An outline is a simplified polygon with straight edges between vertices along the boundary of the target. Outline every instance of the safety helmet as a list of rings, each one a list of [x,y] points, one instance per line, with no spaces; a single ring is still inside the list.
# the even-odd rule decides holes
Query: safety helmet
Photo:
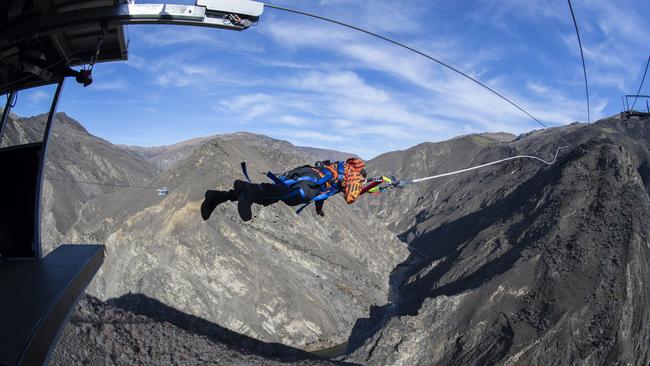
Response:
[[[355,170],[362,170],[364,167],[365,169],[365,162],[362,160],[358,158],[353,158],[355,157],[347,159],[345,163]]]

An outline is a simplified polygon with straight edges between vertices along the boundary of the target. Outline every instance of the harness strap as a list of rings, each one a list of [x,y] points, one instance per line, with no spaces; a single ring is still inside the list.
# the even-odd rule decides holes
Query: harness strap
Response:
[[[311,177],[305,176],[293,179],[287,179],[283,176],[278,177],[270,171],[265,175],[274,182],[278,184],[281,184],[289,186],[301,181],[309,181],[315,185],[322,186],[328,182],[334,176],[330,173],[325,173],[322,178],[318,179]]]
[[[282,200],[293,197],[298,195],[302,196],[301,197],[303,201],[306,197],[306,195],[302,188],[298,188],[296,189],[295,189],[290,192],[289,193],[279,197],[267,197],[270,198],[280,200]]]
[[[296,214],[300,214],[306,207],[310,205],[311,201],[303,205],[298,209],[296,210]]]
[[[249,183],[253,183],[252,182],[248,174],[247,169],[246,162],[241,162],[241,167],[243,174]]]
[[[336,169],[333,169],[329,166],[322,170],[320,169],[315,169],[322,177],[318,179],[312,177],[304,176],[292,179],[288,179],[284,176],[277,176],[270,171],[267,172],[266,176],[277,184],[282,184],[290,187],[295,184],[302,181],[308,181],[320,187],[322,193],[308,201],[295,212],[299,214],[312,202],[319,201],[323,201],[338,193],[343,181],[344,175],[344,162],[338,162]],[[299,193],[303,201],[306,200],[306,196],[303,190],[299,188],[285,197],[280,198],[278,199],[283,199],[291,197],[295,195],[295,191]],[[331,179],[336,179],[333,183],[329,184]],[[242,169],[245,169],[245,165],[242,162]]]
[[[274,183],[281,184],[285,184],[285,182],[279,178],[270,171],[268,171],[266,175],[269,179],[271,179]]]
[[[334,195],[339,192],[338,191],[338,184],[334,184],[330,189],[319,195],[313,198],[308,202],[306,203],[297,210],[296,213],[299,214],[308,206],[313,202],[322,201],[326,200],[333,195]],[[304,200],[304,195],[303,198]]]

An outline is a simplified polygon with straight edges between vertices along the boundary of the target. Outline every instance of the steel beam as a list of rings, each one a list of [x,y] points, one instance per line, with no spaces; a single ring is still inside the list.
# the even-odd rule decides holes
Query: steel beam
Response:
[[[12,106],[13,101],[16,96],[17,91],[11,91],[11,92],[7,94],[7,101],[4,108],[0,122],[0,146],[2,145],[1,144],[9,114],[10,114]]]
[[[650,95],[629,95],[627,94],[623,97],[625,97],[626,111],[630,111],[629,100],[629,98],[650,98]]]
[[[35,195],[35,205],[34,236],[34,241],[33,248],[37,259],[42,259],[41,226],[41,216],[43,183],[46,170],[46,163],[48,143],[51,133],[54,118],[60,97],[64,84],[65,79],[61,78],[59,81],[52,102],[45,128],[43,140],[40,153]]]
[[[3,296],[0,304],[0,365],[47,365],[48,358],[54,348],[77,301],[103,263],[105,254],[103,245],[77,245],[60,246],[40,261],[21,261],[4,263],[0,268],[0,292]]]
[[[110,25],[153,24],[167,24],[201,26],[241,31],[248,27],[233,22],[229,16],[230,12],[211,9],[204,6],[196,6],[169,4],[124,4],[116,6],[91,8],[55,13],[43,19],[36,18],[15,22],[11,22],[0,28],[0,48],[9,45],[30,34],[37,34],[43,36],[58,33],[88,25],[93,26],[105,21]],[[250,14],[237,14],[252,21],[256,21],[262,13],[258,11]]]

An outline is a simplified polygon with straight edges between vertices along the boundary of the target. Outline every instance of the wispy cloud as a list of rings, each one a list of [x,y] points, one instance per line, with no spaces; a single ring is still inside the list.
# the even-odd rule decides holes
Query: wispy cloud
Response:
[[[435,113],[447,120],[457,120],[460,110],[466,119],[464,123],[475,123],[482,128],[493,125],[495,120],[505,120],[511,122],[502,125],[510,129],[521,130],[517,125],[530,128],[525,116],[518,110],[472,83],[452,73],[440,68],[426,60],[390,47],[379,47],[369,42],[348,40],[346,44],[333,45],[328,42],[308,38],[320,36],[301,29],[302,25],[283,25],[276,26],[283,28],[283,32],[272,32],[272,36],[284,43],[307,45],[327,49],[354,60],[358,68],[368,68],[392,75],[405,82],[421,87],[431,93],[430,97],[440,102],[431,104]],[[435,125],[429,117],[424,118],[407,111],[394,112],[399,108],[383,106],[378,114],[376,110],[359,108],[344,102],[341,111],[349,117],[360,119],[390,118],[413,125],[429,126]],[[575,120],[575,114],[559,113],[548,113],[548,107],[534,107],[552,100],[541,95],[536,102],[514,92],[507,94],[518,100],[525,101],[538,110],[544,119],[562,123]],[[557,106],[566,101],[567,97],[561,100],[556,97]],[[346,35],[336,35],[335,38],[346,38]]]
[[[210,59],[195,52],[176,52],[160,57],[148,59],[139,55],[131,55],[128,65],[134,69],[145,73],[148,77],[147,83],[166,88],[184,88],[191,87],[204,94],[217,86],[246,84],[251,86],[259,83],[233,67],[221,65],[217,67]]]
[[[225,45],[219,38],[219,33],[212,29],[207,28],[189,27],[152,27],[136,33],[133,42],[137,43],[139,42],[149,47],[164,47],[174,45],[192,43],[190,44],[215,45]]]
[[[26,94],[26,99],[28,104],[33,105],[39,104],[53,97],[53,95],[41,89],[34,89],[36,90],[28,91]]]
[[[303,130],[287,129],[279,129],[281,130],[276,130],[274,134],[290,140],[299,145],[307,145],[322,144],[322,142],[330,143],[335,142],[342,142],[346,140],[342,135],[322,133],[324,132]]]
[[[205,66],[180,63],[175,65],[170,65],[164,70],[159,71],[156,81],[159,85],[166,87],[171,85],[179,87],[202,84],[208,79],[214,78],[215,74],[213,69]]]
[[[123,78],[112,75],[95,79],[97,90],[90,98],[121,88],[128,80],[127,90],[119,90],[146,106],[145,95],[156,94],[156,110],[139,118],[150,118],[153,125],[181,118],[196,131],[252,130],[306,145],[351,151],[369,157],[386,150],[407,148],[417,143],[444,139],[460,134],[487,131],[523,132],[541,127],[516,108],[468,80],[427,59],[370,36],[322,21],[268,10],[258,26],[240,33],[208,29],[173,27],[134,28],[129,62],[125,66],[129,74]],[[550,126],[586,119],[586,107],[579,52],[567,3],[560,1],[478,0],[466,3],[420,0],[324,0],[309,2],[274,0],[277,4],[297,7],[355,24],[400,40],[457,67],[495,88]],[[648,10],[639,6],[638,0],[622,0],[616,3],[602,0],[575,3],[589,73],[592,119],[619,111],[620,93],[636,88],[650,47]]]
[[[346,97],[355,100],[359,100],[372,101],[376,103],[386,102],[389,99],[387,93],[380,89],[369,85],[356,74],[350,71],[343,71],[341,72],[332,72],[328,73],[316,72],[312,72],[304,74],[298,77],[287,80],[285,85],[291,87],[304,90],[308,92],[312,91],[328,95],[337,95]]]
[[[285,125],[296,127],[300,127],[313,126],[313,122],[306,118],[296,116],[292,115],[282,115],[277,119],[273,122]]]
[[[100,91],[104,91],[111,90],[113,91],[126,90],[129,85],[124,79],[104,80],[100,79],[99,81],[94,81],[92,85],[90,86],[91,90]]]
[[[350,0],[320,0],[318,11],[342,20],[365,26],[377,31],[383,31],[392,33],[413,34],[419,33],[425,30],[426,13],[435,9],[435,2],[418,0],[374,0],[370,2],[366,1]]]

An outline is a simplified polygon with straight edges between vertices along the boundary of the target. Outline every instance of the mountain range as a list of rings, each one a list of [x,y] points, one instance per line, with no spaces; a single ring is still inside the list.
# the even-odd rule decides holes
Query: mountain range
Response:
[[[563,147],[552,166],[532,160],[516,160],[479,170],[388,190],[349,206],[336,196],[326,202],[324,219],[308,209],[299,215],[282,205],[258,208],[251,223],[241,223],[233,203],[223,203],[206,223],[197,212],[205,189],[226,189],[241,176],[239,162],[247,161],[253,180],[263,181],[266,169],[277,172],[323,159],[339,159],[350,154],[294,146],[288,142],[248,133],[211,136],[166,147],[143,148],[114,145],[91,135],[67,115],[58,113],[48,163],[47,178],[62,178],[46,184],[45,246],[51,250],[59,242],[105,242],[107,259],[69,323],[51,361],[55,364],[98,362],[108,364],[140,363],[295,364],[426,365],[649,364],[650,314],[645,305],[649,300],[650,218],[650,120],[610,117],[592,124],[576,123],[515,136],[508,134],[474,134],[383,154],[366,163],[370,176],[391,175],[407,180],[448,172],[522,154],[552,160],[558,148]],[[8,142],[16,143],[36,137],[44,117],[12,118]],[[155,187],[169,187],[168,196],[157,196]]]

